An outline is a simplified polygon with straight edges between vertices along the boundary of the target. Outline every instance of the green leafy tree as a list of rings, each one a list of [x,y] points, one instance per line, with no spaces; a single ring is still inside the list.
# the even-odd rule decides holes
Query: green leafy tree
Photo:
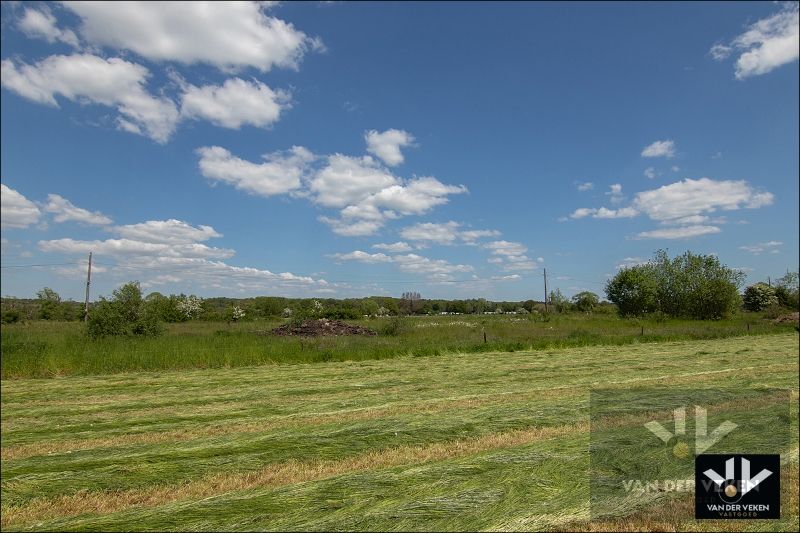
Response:
[[[549,296],[550,303],[557,312],[562,313],[569,311],[571,306],[569,300],[561,293],[560,289],[556,288],[556,289],[550,292],[550,298]]]
[[[583,291],[573,296],[572,299],[573,304],[576,309],[582,312],[592,312],[599,303],[599,297],[595,293],[588,291]]]
[[[40,319],[47,320],[56,320],[64,317],[63,316],[60,294],[48,287],[44,287],[41,291],[37,292],[37,296],[39,305],[39,311],[38,315]]]
[[[776,290],[764,282],[760,282],[745,288],[743,299],[745,309],[752,311],[760,311],[778,304],[778,298],[776,294]]]
[[[797,310],[799,306],[799,283],[798,272],[787,272],[787,274],[776,281],[775,293],[780,305]]]
[[[722,264],[716,256],[697,254],[688,251],[672,260],[664,250],[658,250],[651,261],[646,264],[623,269],[607,283],[606,292],[608,299],[617,305],[620,316],[639,316],[658,311],[666,316],[702,319],[717,319],[733,314],[740,304],[739,289],[743,280],[743,274]]]
[[[620,270],[607,284],[605,290],[608,300],[617,305],[619,314],[624,317],[639,316],[658,310],[658,288],[655,275],[651,266],[647,265],[637,265]]]
[[[163,328],[157,308],[154,304],[143,299],[139,282],[129,282],[113,292],[112,299],[101,298],[100,302],[92,308],[87,326],[87,332],[90,337],[97,338],[108,336],[156,336],[162,332]]]

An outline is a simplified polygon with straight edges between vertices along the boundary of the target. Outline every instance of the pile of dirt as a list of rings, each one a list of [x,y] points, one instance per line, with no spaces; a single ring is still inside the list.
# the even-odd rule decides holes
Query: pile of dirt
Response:
[[[299,324],[295,323],[287,323],[272,330],[272,334],[283,336],[301,336],[305,337],[316,336],[366,335],[367,336],[374,336],[378,334],[374,331],[365,327],[354,325],[338,320],[318,319],[320,320],[306,320]]]
[[[796,312],[784,315],[778,317],[773,321],[776,323],[796,323],[800,322],[800,312]]]

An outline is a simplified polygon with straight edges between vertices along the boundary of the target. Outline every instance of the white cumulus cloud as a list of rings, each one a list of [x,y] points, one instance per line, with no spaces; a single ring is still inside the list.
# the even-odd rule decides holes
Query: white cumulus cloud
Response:
[[[41,5],[40,9],[26,8],[22,16],[17,23],[20,30],[30,37],[44,38],[48,43],[62,42],[74,47],[78,47],[79,43],[78,39],[74,32],[70,30],[57,28],[57,20],[50,10],[46,5]]]
[[[641,153],[642,157],[650,158],[661,157],[671,158],[675,156],[675,150],[676,150],[674,141],[670,140],[664,140],[662,141],[656,141],[644,148]]]
[[[412,250],[412,247],[408,243],[401,241],[393,243],[381,243],[375,244],[371,247],[373,248],[393,253],[397,253],[408,252]]]
[[[26,228],[38,222],[41,216],[41,212],[34,202],[30,201],[22,194],[4,184],[0,184],[0,225],[3,228]]]
[[[252,1],[232,2],[155,2],[137,1],[115,2],[73,1],[63,3],[81,19],[79,32],[86,41],[95,45],[130,51],[153,61],[172,61],[186,64],[205,63],[226,71],[240,70],[248,66],[265,72],[274,67],[295,68],[307,50],[322,48],[321,42],[296,29],[292,24],[267,14],[270,3]]]
[[[227,128],[238,129],[244,125],[250,125],[262,128],[268,127],[278,121],[282,111],[290,106],[290,98],[287,92],[273,90],[265,84],[258,81],[249,82],[238,78],[232,78],[225,81],[223,85],[186,86],[182,98],[181,111],[182,117],[206,120],[216,125]]]
[[[218,146],[197,148],[200,157],[199,166],[202,175],[212,180],[224,182],[249,193],[266,197],[291,192],[301,187],[301,179],[307,166],[314,158],[313,154],[304,147],[296,146],[285,152],[276,152],[264,155],[265,163],[253,163],[234,156],[227,150]]]
[[[53,220],[59,223],[70,221],[74,221],[91,225],[107,225],[112,223],[112,219],[105,215],[99,212],[92,212],[82,208],[77,207],[68,200],[56,194],[49,194],[43,210],[54,215]]]
[[[370,130],[365,133],[365,139],[367,143],[367,151],[378,157],[390,166],[396,166],[404,162],[404,157],[400,149],[413,143],[414,137],[404,130],[390,129],[383,132],[379,132],[375,130]]]
[[[195,227],[183,221],[172,219],[166,220],[153,220],[135,224],[116,226],[111,230],[124,238],[139,241],[172,244],[184,244],[222,237],[213,227],[205,225]]]
[[[759,20],[750,25],[745,32],[733,39],[730,45],[716,44],[711,48],[710,53],[715,60],[722,61],[735,52],[740,54],[735,63],[735,77],[740,80],[750,77],[765,74],[781,66],[798,60],[800,53],[800,20],[797,2],[785,2],[779,12]]]
[[[143,66],[117,58],[106,59],[90,54],[75,54],[70,56],[60,55],[50,56],[35,64],[18,64],[12,59],[3,59],[1,69],[3,86],[30,100],[55,107],[59,106],[56,95],[81,103],[92,103],[115,108],[119,114],[117,118],[118,127],[129,132],[145,135],[160,143],[165,143],[174,132],[179,116],[175,104],[167,98],[154,96],[147,92],[145,85],[150,72]]]

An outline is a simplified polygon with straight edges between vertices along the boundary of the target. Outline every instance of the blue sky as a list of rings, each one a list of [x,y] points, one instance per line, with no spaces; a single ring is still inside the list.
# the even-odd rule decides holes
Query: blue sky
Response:
[[[567,296],[586,289],[602,294],[604,281],[622,265],[644,261],[658,248],[716,254],[729,266],[743,269],[752,283],[798,268],[798,3],[314,3],[205,5],[3,2],[2,11],[2,294],[29,297],[45,285],[70,298],[82,299],[87,252],[95,252],[93,295],[108,294],[123,281],[138,279],[147,291],[237,296],[272,295],[337,297],[399,294],[413,289],[430,298],[542,299],[542,273]]]

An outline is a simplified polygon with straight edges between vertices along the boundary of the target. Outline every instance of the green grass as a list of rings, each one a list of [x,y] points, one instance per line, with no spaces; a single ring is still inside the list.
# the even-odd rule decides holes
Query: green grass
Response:
[[[451,353],[480,353],[501,351],[540,350],[593,345],[622,345],[680,340],[721,338],[743,334],[756,335],[794,331],[793,324],[776,324],[756,314],[745,313],[731,319],[717,321],[667,320],[628,320],[609,315],[554,315],[547,322],[520,317],[476,315],[420,317],[402,318],[397,335],[384,334],[390,319],[366,319],[357,322],[379,331],[378,337],[282,338],[264,334],[282,322],[278,321],[261,321],[236,324],[196,322],[170,325],[166,334],[157,338],[111,338],[92,340],[85,336],[83,323],[34,322],[2,326],[2,378],[47,377],[73,375],[95,375],[131,371],[238,367],[268,364],[371,360],[407,356],[436,356]]]
[[[278,365],[222,369],[118,373],[114,375],[2,380],[2,529],[68,530],[403,530],[554,529],[585,524],[589,513],[588,467],[590,388],[614,388],[632,397],[619,414],[620,436],[641,426],[641,421],[626,421],[626,415],[660,410],[660,402],[635,403],[636,387],[661,387],[668,399],[671,388],[698,389],[696,400],[708,406],[720,405],[729,416],[757,409],[752,400],[764,386],[794,390],[795,462],[796,454],[798,359],[797,333],[719,339],[527,351],[461,354],[299,365]],[[798,525],[796,503],[786,510],[785,519],[769,527],[790,530]],[[744,391],[742,396],[719,395],[713,387]],[[646,501],[619,509],[621,515],[638,511]],[[682,517],[686,525],[697,527],[692,519]]]

